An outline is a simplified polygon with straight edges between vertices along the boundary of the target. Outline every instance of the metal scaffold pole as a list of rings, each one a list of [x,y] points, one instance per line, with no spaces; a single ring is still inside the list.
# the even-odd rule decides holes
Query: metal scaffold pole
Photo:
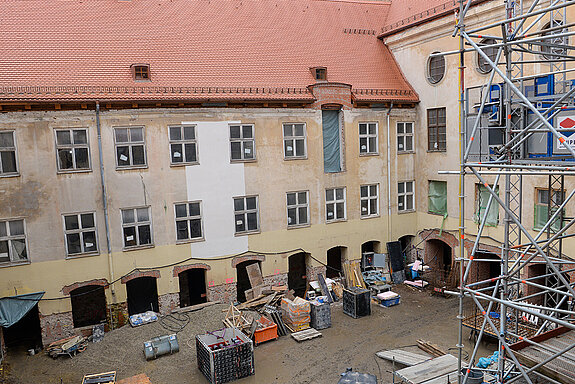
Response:
[[[564,364],[566,354],[574,354],[566,360],[575,359],[575,338],[559,347],[546,345],[546,335],[560,335],[575,329],[575,283],[570,282],[569,273],[575,271],[575,255],[562,242],[572,240],[571,228],[575,219],[567,217],[566,208],[575,195],[575,144],[566,138],[575,130],[575,81],[572,73],[575,69],[575,47],[570,45],[573,24],[567,24],[568,11],[575,12],[575,0],[506,0],[488,2],[479,6],[492,7],[489,11],[502,16],[486,25],[478,25],[477,17],[466,19],[472,0],[460,0],[456,26],[453,36],[459,38],[459,50],[443,54],[457,54],[459,61],[459,170],[444,173],[459,173],[459,332],[458,336],[459,384],[467,384],[472,371],[482,372],[489,383],[511,383],[519,380],[532,384],[535,378],[543,377],[552,383],[566,382],[563,376],[550,374],[559,360]],[[473,53],[490,71],[486,83],[465,88],[465,53]],[[479,344],[488,337],[497,339],[498,347],[490,365],[479,364]],[[494,275],[478,277],[478,271],[489,261],[480,255],[500,249],[495,255],[500,267]],[[499,245],[494,245],[485,234],[489,226],[496,226],[501,210],[504,217]],[[468,327],[477,337],[471,356],[463,360],[463,334]],[[474,197],[476,229],[472,226],[466,227],[466,200]],[[534,202],[533,217],[527,222],[523,209],[528,197]],[[535,348],[541,355],[535,360],[527,359],[529,348]],[[466,194],[471,185],[476,187],[474,193]],[[473,237],[465,248],[466,235]],[[473,315],[466,312],[468,307],[473,309]]]

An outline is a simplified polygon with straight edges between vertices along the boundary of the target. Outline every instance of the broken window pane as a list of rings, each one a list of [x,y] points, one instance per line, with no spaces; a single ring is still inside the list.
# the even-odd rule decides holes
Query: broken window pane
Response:
[[[89,163],[88,148],[76,148],[75,150],[76,162],[76,168],[79,169],[88,169],[89,167]]]
[[[73,169],[72,150],[67,148],[65,149],[59,149],[58,152],[59,167],[61,170],[66,169]]]
[[[94,231],[83,232],[83,238],[84,252],[93,252],[97,250],[96,236],[96,232]]]
[[[25,241],[24,239],[15,239],[11,241],[13,254],[14,261],[18,261],[27,260],[27,253]]]
[[[15,151],[0,151],[0,173],[15,173],[17,172],[16,161],[16,156]]]
[[[145,163],[144,146],[142,145],[133,145],[132,148],[133,161],[133,165],[144,165]]]
[[[187,220],[184,220],[180,221],[176,221],[177,237],[178,240],[183,240],[188,239],[188,224]]]
[[[77,254],[83,252],[81,251],[80,238],[80,234],[78,233],[70,233],[72,234],[67,234],[66,239],[67,240],[68,254]]]
[[[150,226],[148,225],[140,225],[139,227],[138,225],[139,244],[142,245],[151,244],[151,233]]]
[[[8,246],[8,241],[6,240],[2,240],[4,241],[0,241],[0,262],[9,262],[10,260]]]
[[[190,222],[191,238],[200,238],[202,237],[201,224],[201,220],[199,219],[191,219]]]

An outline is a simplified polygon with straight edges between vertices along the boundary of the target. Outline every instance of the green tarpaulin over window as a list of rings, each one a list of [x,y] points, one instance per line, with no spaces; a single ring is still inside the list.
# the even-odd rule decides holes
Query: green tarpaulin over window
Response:
[[[441,181],[429,181],[428,206],[428,212],[443,215],[447,215],[447,182]]]
[[[474,219],[478,224],[485,213],[489,199],[490,195],[489,191],[484,185],[478,185],[478,194],[476,202],[476,207]],[[486,221],[485,225],[490,226],[497,226],[498,224],[499,206],[498,202],[493,198],[489,210],[487,213]],[[498,196],[499,194],[499,190],[497,187],[495,191]]]
[[[324,172],[329,173],[341,172],[340,147],[340,135],[339,114],[339,110],[323,110],[322,113],[323,147],[324,157]]]
[[[534,229],[538,230],[542,229],[550,218],[548,211],[548,206],[544,205],[536,204],[535,206],[534,217],[535,221],[534,225]],[[555,233],[560,230],[560,224],[559,219],[556,219],[551,226],[551,231]]]
[[[45,292],[39,292],[37,293],[27,294],[9,297],[0,298],[0,326],[5,327],[9,327],[16,323],[26,315],[38,302],[43,296]]]

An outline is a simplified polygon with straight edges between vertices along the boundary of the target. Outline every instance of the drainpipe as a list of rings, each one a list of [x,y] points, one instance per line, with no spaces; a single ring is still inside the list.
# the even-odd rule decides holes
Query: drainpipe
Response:
[[[96,103],[96,119],[97,133],[99,157],[100,169],[100,174],[102,190],[103,210],[104,210],[105,224],[106,240],[108,260],[110,276],[110,283],[115,281],[113,263],[112,257],[110,235],[109,221],[107,199],[106,186],[104,173],[103,156],[101,136],[100,113],[100,106],[98,100]],[[111,287],[111,292],[115,300],[115,289],[113,285]]]
[[[391,241],[391,227],[392,223],[391,196],[391,156],[390,151],[391,153],[390,136],[390,113],[393,107],[393,103],[391,103],[386,115],[387,123],[387,181],[388,185],[387,189],[388,221],[388,241]]]

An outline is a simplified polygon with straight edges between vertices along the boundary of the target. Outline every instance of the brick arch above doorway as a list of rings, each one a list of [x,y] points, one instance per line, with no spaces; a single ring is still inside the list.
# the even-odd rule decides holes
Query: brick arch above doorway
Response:
[[[182,265],[174,267],[173,272],[173,277],[177,277],[180,273],[191,269],[203,269],[207,271],[211,270],[210,266],[204,263],[196,263],[194,264]]]
[[[233,258],[231,263],[233,268],[236,268],[238,264],[248,261],[255,261],[264,262],[265,260],[265,256],[263,255],[245,255],[243,256],[238,256]]]
[[[74,283],[70,285],[64,286],[61,291],[64,295],[68,295],[73,291],[78,288],[79,288],[92,285],[98,286],[102,286],[106,288],[108,287],[108,283],[107,279],[103,278],[101,279],[94,279],[89,281],[79,282]]]
[[[121,278],[121,282],[122,284],[126,284],[128,282],[137,278],[144,277],[153,277],[157,279],[161,278],[160,277],[160,271],[156,270],[152,270],[148,271],[134,271],[127,275]]]
[[[430,240],[438,240],[442,241],[448,245],[452,248],[458,247],[459,243],[456,237],[452,234],[443,230],[441,233],[439,229],[429,229],[427,230],[422,230],[419,234],[420,238],[425,241]]]

